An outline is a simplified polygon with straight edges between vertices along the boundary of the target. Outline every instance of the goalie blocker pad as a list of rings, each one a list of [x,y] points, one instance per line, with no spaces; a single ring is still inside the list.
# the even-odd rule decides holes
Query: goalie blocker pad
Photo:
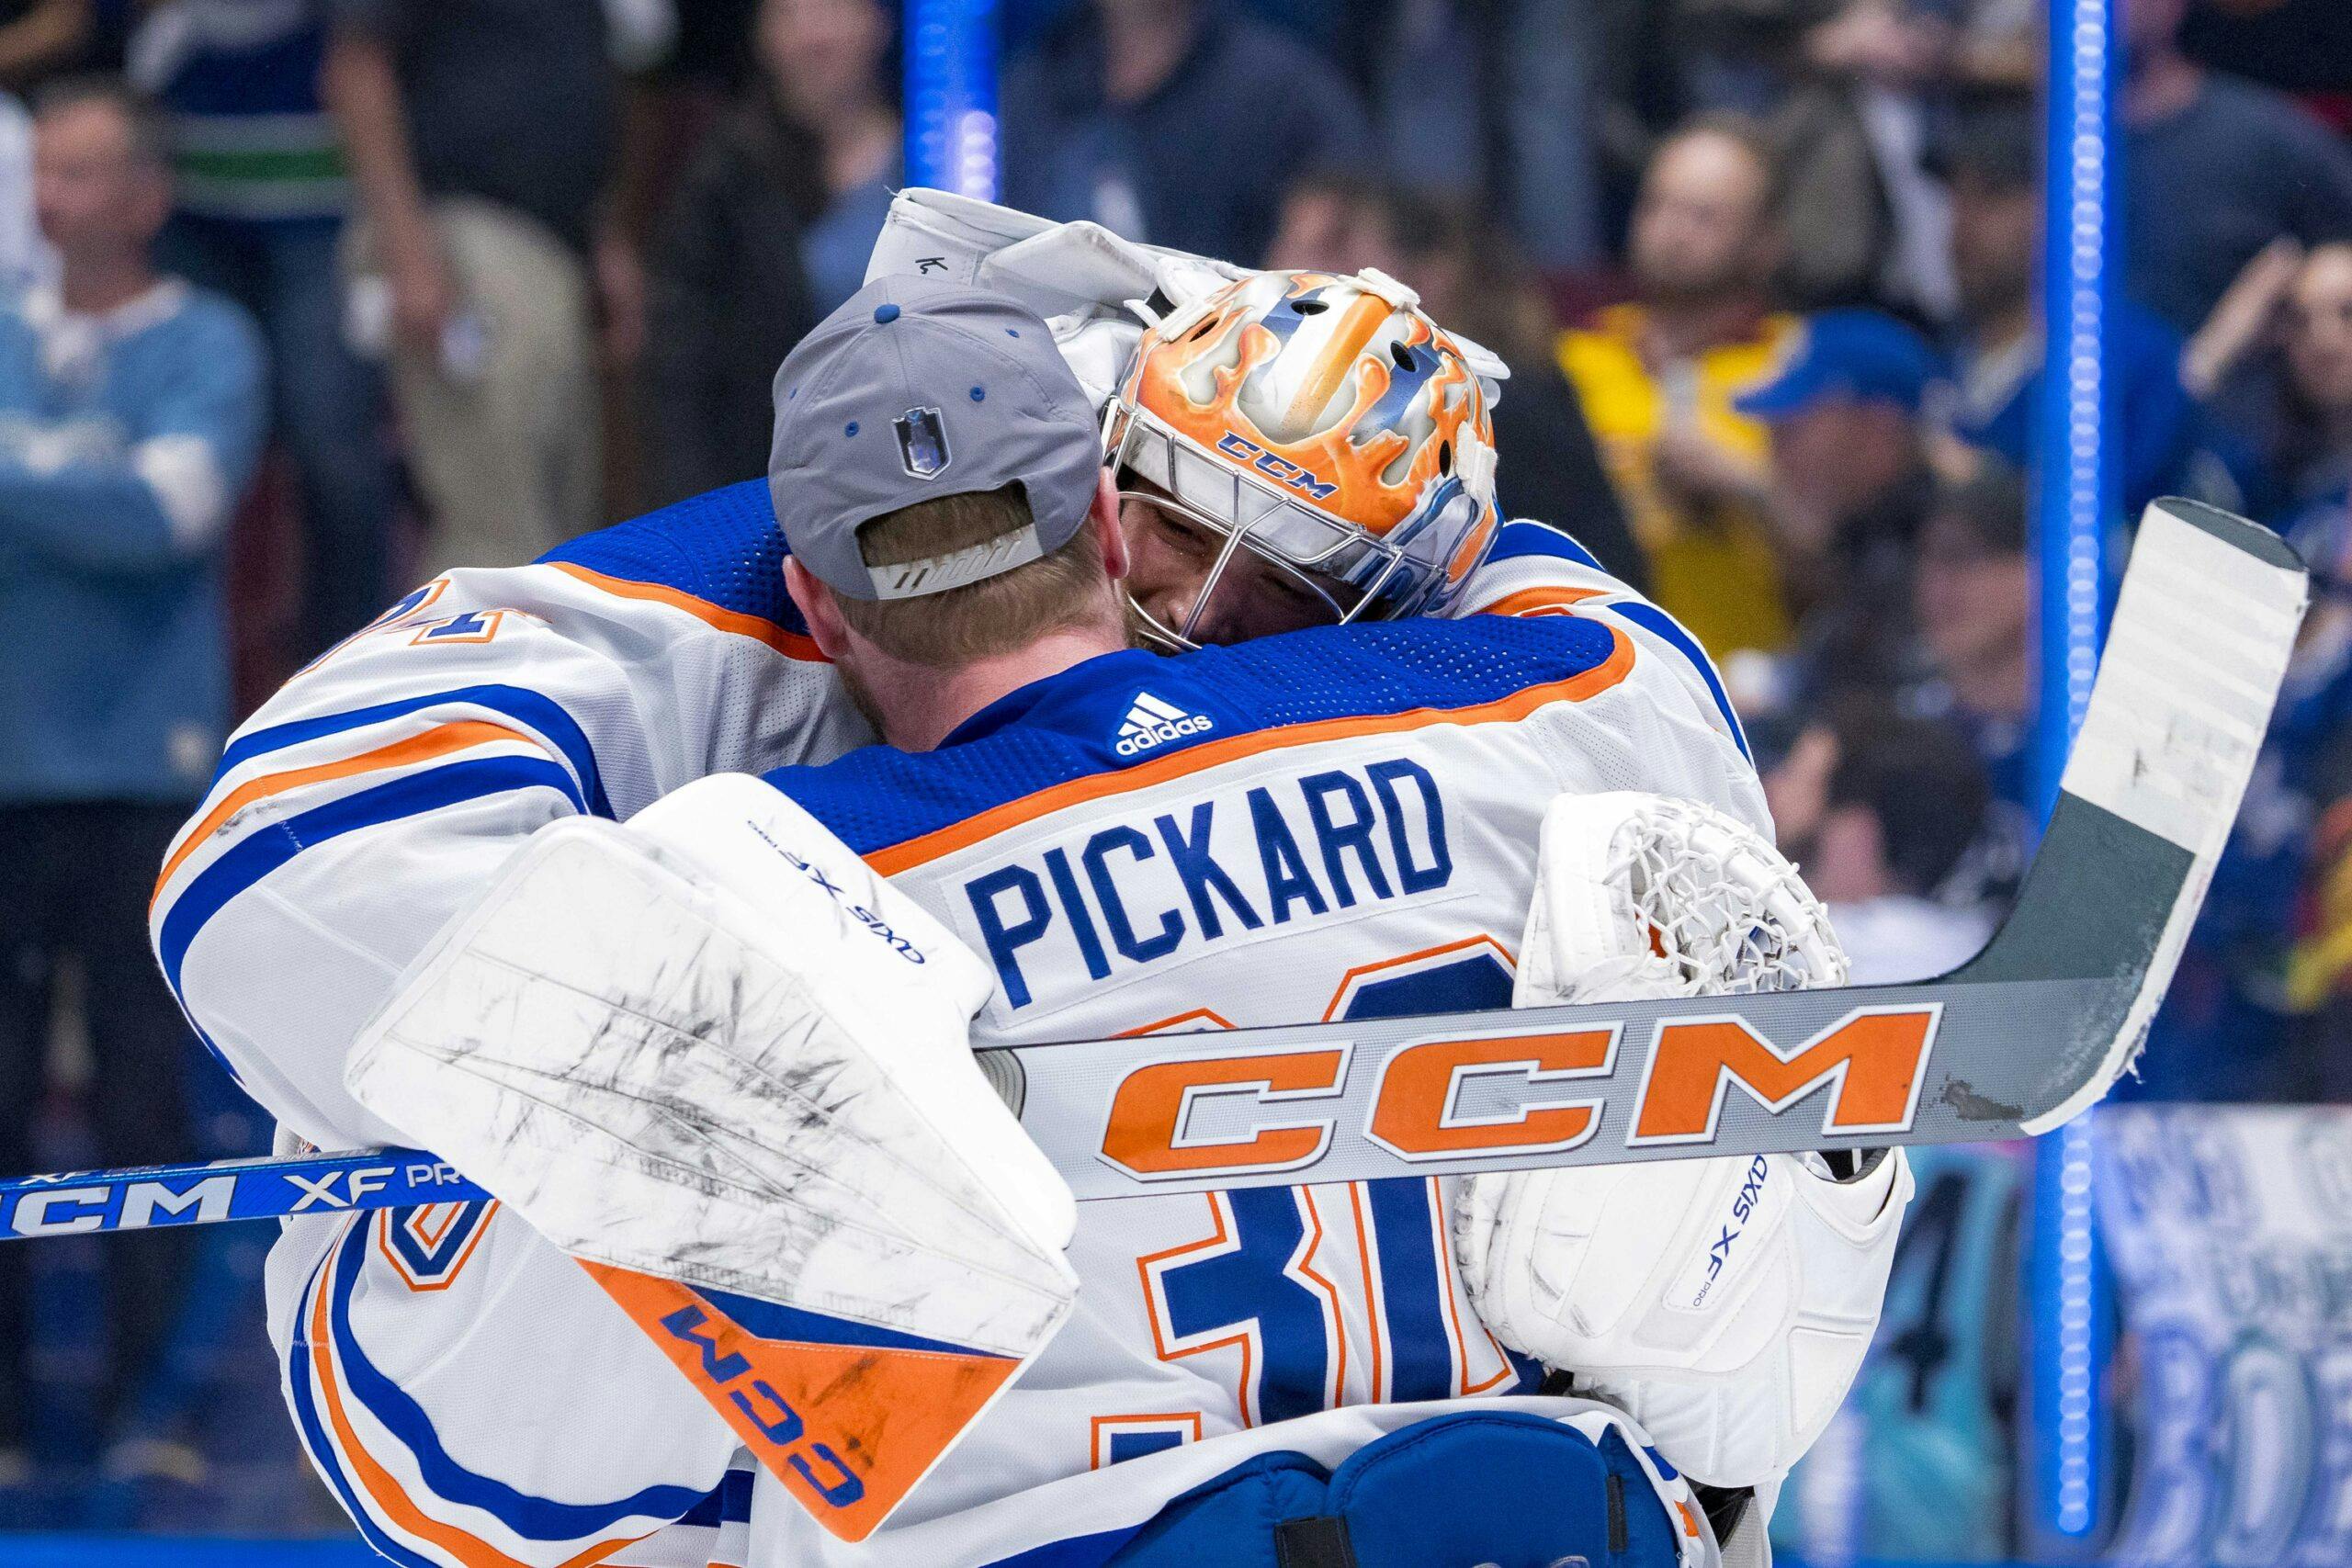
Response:
[[[581,1263],[778,1479],[832,1534],[856,1540],[871,1532],[1049,1340],[1069,1312],[1077,1283],[1062,1256],[1076,1219],[1068,1190],[988,1089],[967,1048],[968,1014],[987,997],[989,974],[956,939],[774,788],[737,774],[691,784],[622,827],[582,818],[544,828],[511,858],[483,900],[437,938],[361,1041],[348,1075],[356,1096],[392,1124],[431,1138],[464,1170]]]

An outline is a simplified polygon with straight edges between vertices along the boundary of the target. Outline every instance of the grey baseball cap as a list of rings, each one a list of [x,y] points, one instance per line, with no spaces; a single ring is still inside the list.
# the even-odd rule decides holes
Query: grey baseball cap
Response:
[[[774,385],[776,415],[768,479],[776,515],[793,556],[835,592],[862,600],[902,599],[943,592],[1003,572],[1060,548],[1085,524],[1101,463],[1099,431],[1091,406],[1041,319],[1003,295],[916,275],[872,280],[818,325],[785,359]],[[865,523],[919,502],[950,494],[989,491],[1017,482],[1026,495],[1033,522],[1013,534],[947,555],[876,569],[865,564],[856,536]]]

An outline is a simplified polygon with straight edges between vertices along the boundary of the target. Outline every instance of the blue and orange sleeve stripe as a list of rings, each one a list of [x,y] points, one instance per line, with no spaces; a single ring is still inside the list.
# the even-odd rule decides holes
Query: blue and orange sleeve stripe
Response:
[[[170,851],[150,903],[151,931],[166,980],[177,993],[187,950],[206,923],[233,898],[305,851],[341,835],[507,792],[551,791],[577,814],[613,815],[592,751],[578,725],[548,698],[516,687],[477,687],[413,697],[369,708],[282,725],[243,738],[230,748],[208,805]],[[276,750],[373,728],[437,706],[453,706],[467,714],[345,756],[230,781],[237,769]],[[259,803],[360,784],[304,810],[259,820],[223,848],[221,839],[237,829],[239,817]]]
[[[558,702],[538,691],[504,683],[485,683],[418,694],[360,708],[281,723],[238,737],[228,746],[214,776],[215,786],[242,765],[269,752],[399,718],[431,708],[469,709],[476,716],[510,720],[562,757],[577,776],[592,814],[612,816],[594,755],[582,728]]]
[[[1586,605],[1608,611],[1657,637],[1692,669],[1705,687],[1727,731],[1744,757],[1754,761],[1750,746],[1718,670],[1697,640],[1668,614],[1619,583],[1614,592],[1608,588],[1546,584],[1522,589],[1479,606],[1477,613],[1515,617],[1570,614]],[[1605,568],[1569,536],[1546,525],[1517,520],[1507,525],[1485,564],[1489,567],[1513,559],[1554,559],[1605,575]]]
[[[435,1505],[481,1511],[520,1541],[580,1549],[560,1559],[560,1568],[587,1568],[695,1509],[707,1494],[693,1486],[658,1485],[608,1503],[571,1504],[537,1496],[463,1467],[449,1455],[424,1408],[367,1359],[349,1317],[353,1292],[366,1260],[370,1218],[356,1215],[315,1269],[300,1298],[286,1370],[298,1427],[316,1464],[374,1550],[395,1562],[424,1568],[528,1568],[548,1559],[536,1551],[526,1561],[480,1532],[435,1514]],[[415,1470],[417,1485],[393,1473],[393,1462]],[[376,1436],[362,1434],[363,1415]]]
[[[312,785],[438,760],[458,752],[505,740],[537,744],[534,739],[511,727],[484,720],[452,721],[348,758],[253,777],[219,796],[211,807],[185,832],[161,869],[150,904],[151,912],[177,871],[233,816],[256,802]]]

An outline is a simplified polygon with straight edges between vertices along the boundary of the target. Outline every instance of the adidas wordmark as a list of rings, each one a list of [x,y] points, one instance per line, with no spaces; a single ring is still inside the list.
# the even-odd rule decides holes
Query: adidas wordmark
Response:
[[[1191,714],[1147,692],[1138,694],[1118,731],[1114,749],[1121,756],[1135,756],[1182,737],[1207,732],[1215,727],[1212,720],[1204,716]]]

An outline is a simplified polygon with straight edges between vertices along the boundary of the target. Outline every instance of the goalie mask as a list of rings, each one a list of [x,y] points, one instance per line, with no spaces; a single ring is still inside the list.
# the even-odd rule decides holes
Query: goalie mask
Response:
[[[1463,348],[1418,309],[1414,292],[1374,270],[1351,277],[1314,272],[1260,273],[1217,288],[1164,317],[1145,333],[1106,414],[1105,450],[1123,500],[1139,501],[1203,533],[1215,549],[1182,616],[1158,615],[1139,598],[1133,601],[1144,637],[1176,649],[1216,639],[1207,611],[1222,583],[1232,592],[1238,551],[1251,552],[1329,622],[1403,616],[1438,609],[1483,557],[1497,530],[1491,413],[1496,387],[1478,374]]]

